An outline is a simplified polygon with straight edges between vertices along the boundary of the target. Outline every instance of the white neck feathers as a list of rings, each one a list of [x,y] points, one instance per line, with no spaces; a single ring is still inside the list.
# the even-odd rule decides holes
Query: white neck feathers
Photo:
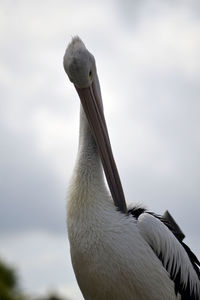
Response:
[[[76,206],[77,209],[85,207],[86,209],[90,202],[94,203],[98,198],[98,194],[100,194],[106,190],[107,191],[104,180],[103,171],[101,162],[96,143],[93,136],[88,123],[87,119],[81,105],[80,112],[80,118],[79,141],[78,153],[69,192],[69,205]]]

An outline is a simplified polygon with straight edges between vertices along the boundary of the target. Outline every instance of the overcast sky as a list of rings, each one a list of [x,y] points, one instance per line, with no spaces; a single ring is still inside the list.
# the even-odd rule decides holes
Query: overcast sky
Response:
[[[1,171],[0,188],[1,192],[0,225],[0,256],[15,264],[19,272],[23,288],[26,292],[38,294],[54,289],[73,300],[83,300],[76,283],[71,266],[66,229],[66,215],[65,211],[67,186],[72,172],[77,150],[79,113],[79,100],[73,87],[63,70],[62,61],[65,49],[72,36],[79,35],[89,49],[95,56],[101,85],[105,112],[114,153],[128,204],[138,202],[143,203],[151,210],[161,214],[168,208],[186,235],[186,241],[200,259],[200,223],[199,219],[200,201],[200,136],[199,132],[200,124],[200,4],[199,0],[183,1],[160,0],[76,1],[43,1],[1,0],[0,5],[0,111],[1,149],[0,161]]]

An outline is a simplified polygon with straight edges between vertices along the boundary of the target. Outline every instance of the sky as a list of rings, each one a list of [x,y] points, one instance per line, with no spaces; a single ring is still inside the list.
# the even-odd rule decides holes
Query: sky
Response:
[[[28,294],[40,295],[54,289],[70,300],[83,300],[75,279],[71,265],[66,226],[66,199],[67,189],[77,153],[79,117],[79,100],[63,69],[62,62],[65,50],[73,35],[79,35],[90,51],[95,56],[104,104],[104,109],[114,154],[119,171],[127,202],[132,203],[142,203],[150,210],[160,214],[168,209],[186,235],[185,241],[200,259],[200,223],[199,219],[200,201],[200,162],[199,158],[200,148],[200,99],[200,2],[196,0],[149,0],[86,1],[56,0],[47,1],[1,0],[0,5],[0,127],[1,134],[0,177],[0,256],[15,266],[18,272],[23,290]]]

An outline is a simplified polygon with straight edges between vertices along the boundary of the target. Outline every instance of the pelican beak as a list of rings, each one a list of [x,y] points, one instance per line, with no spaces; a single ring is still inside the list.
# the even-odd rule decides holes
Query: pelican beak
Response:
[[[126,203],[120,179],[116,165],[113,156],[107,128],[100,97],[97,90],[94,81],[89,87],[85,88],[79,88],[75,86],[79,96],[85,113],[87,118],[98,148],[106,178],[108,183],[113,200],[117,208],[122,212],[127,213]]]

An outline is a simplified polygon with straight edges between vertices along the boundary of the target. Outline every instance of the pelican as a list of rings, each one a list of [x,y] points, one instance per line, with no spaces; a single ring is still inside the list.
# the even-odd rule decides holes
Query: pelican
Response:
[[[103,110],[103,106],[100,88],[94,56],[89,52],[79,37],[74,37],[67,48],[64,57],[64,68],[70,80],[74,85],[81,101],[80,114],[79,145],[77,158],[69,189],[67,208],[67,224],[72,264],[78,284],[85,300],[160,300],[191,299],[196,300],[200,299],[200,279],[199,262],[197,258],[183,241],[183,236],[179,234],[175,223],[150,212],[141,207],[134,207],[127,209],[124,195],[116,165],[113,156]],[[104,180],[103,169],[109,186],[109,191]]]

